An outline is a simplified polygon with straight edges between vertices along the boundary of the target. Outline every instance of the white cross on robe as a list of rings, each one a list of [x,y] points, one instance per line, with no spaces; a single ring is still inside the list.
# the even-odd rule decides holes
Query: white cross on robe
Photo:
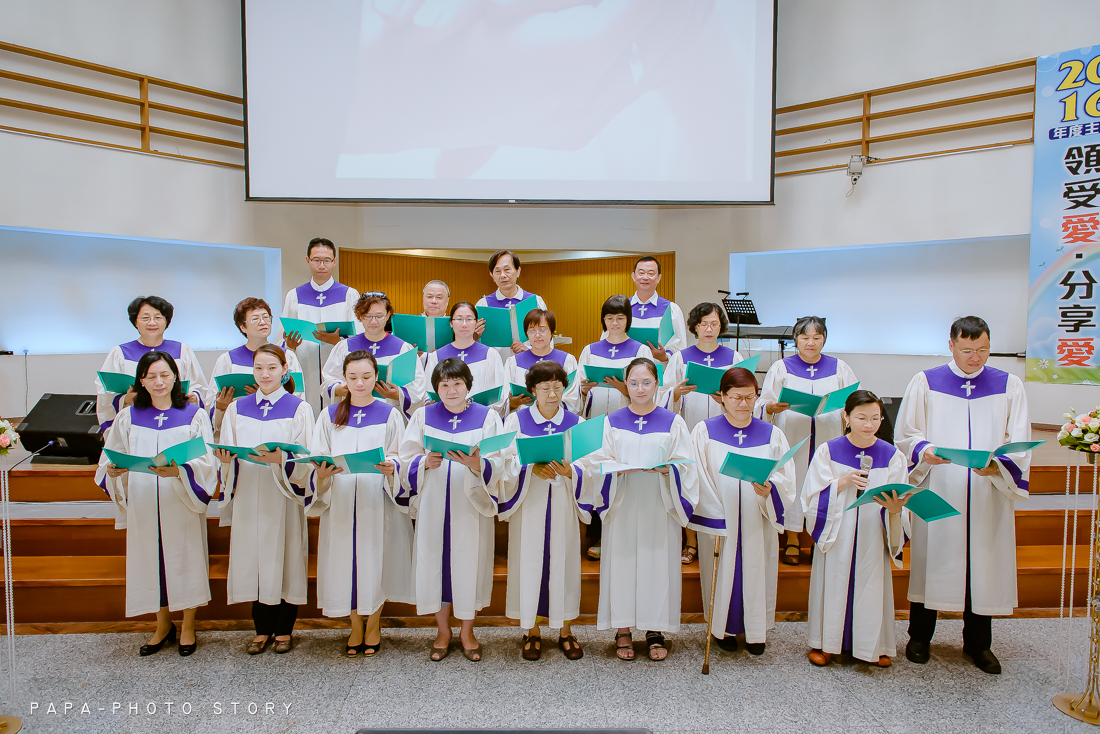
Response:
[[[158,428],[162,427],[163,423],[168,419],[166,415],[162,412],[154,418],[158,423]]]
[[[738,439],[739,445],[743,444],[743,440],[746,436],[747,435],[742,432],[744,431],[739,430],[734,436]]]
[[[326,298],[326,296],[324,292],[319,292],[317,295],[317,299],[319,304],[323,306],[324,301]]]
[[[268,402],[264,402],[260,407],[263,412],[263,416],[265,419],[269,411],[273,409],[273,405]]]
[[[547,435],[553,434],[555,431],[555,426],[552,424],[548,423],[544,431]]]
[[[969,398],[972,391],[975,387],[970,380],[966,380],[968,381],[964,383],[960,386],[966,390],[967,397]]]
[[[357,425],[361,425],[361,420],[364,414],[361,408],[353,415],[356,419]]]
[[[707,365],[708,367],[712,367],[713,365],[712,364],[714,360],[713,356],[712,356],[708,354],[703,360]]]
[[[451,423],[452,427],[452,431],[457,431],[457,426],[462,420],[456,415],[447,421],[447,422]]]
[[[647,305],[645,304],[641,304],[639,308],[639,316],[644,317],[645,311],[647,307]]]
[[[468,356],[464,349],[461,353],[460,351],[456,356],[462,360],[465,361],[466,357]]]
[[[378,350],[380,347],[379,343],[375,342],[372,342],[371,346],[369,348],[372,353],[372,354],[376,355]]]
[[[807,370],[810,375],[811,379],[813,378],[817,370],[816,366],[810,365],[807,369]]]
[[[639,417],[634,423],[638,426],[640,433],[643,429],[646,422],[643,417]]]
[[[611,358],[614,358],[616,354],[619,350],[616,346],[612,346],[608,351],[609,351]]]

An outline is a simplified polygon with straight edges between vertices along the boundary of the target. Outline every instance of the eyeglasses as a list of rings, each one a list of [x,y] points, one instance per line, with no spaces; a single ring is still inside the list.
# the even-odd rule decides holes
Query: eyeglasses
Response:
[[[330,266],[334,264],[335,260],[331,258],[310,258],[309,261],[314,264],[320,266]]]
[[[554,383],[549,385],[541,385],[535,388],[536,393],[541,396],[547,396],[553,394],[561,394],[564,390],[564,386],[559,383]]]
[[[721,323],[716,321],[701,321],[698,325],[699,328],[708,328],[712,329],[721,327]]]
[[[375,322],[384,321],[388,316],[388,314],[366,314],[361,318],[366,321]]]
[[[267,324],[272,322],[272,317],[269,315],[258,315],[250,318],[246,320],[246,323],[257,325],[262,324]]]
[[[551,332],[548,328],[544,327],[539,328],[532,328],[527,330],[527,334],[537,336],[548,336]]]
[[[728,395],[724,396],[732,402],[742,404],[754,403],[757,398],[756,395]]]
[[[360,294],[359,300],[363,300],[367,298],[373,297],[384,298],[388,299],[387,293],[380,291],[366,291]]]
[[[146,324],[154,324],[163,323],[167,320],[162,316],[158,315],[151,317],[143,317],[137,320],[139,323]]]
[[[646,390],[653,388],[656,384],[656,382],[651,380],[645,380],[647,381],[640,382],[632,381],[627,383],[628,388],[632,390],[638,389],[640,387]]]
[[[962,349],[958,350],[961,355],[968,357],[978,354],[980,356],[988,356],[990,353],[990,349],[986,348],[974,350],[975,349]]]
[[[453,317],[452,321],[459,324],[476,323],[477,320],[476,317]]]

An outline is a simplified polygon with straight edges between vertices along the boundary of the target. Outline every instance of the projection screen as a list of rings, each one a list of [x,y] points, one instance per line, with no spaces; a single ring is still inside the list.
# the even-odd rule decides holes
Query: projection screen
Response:
[[[775,0],[324,0],[250,0],[242,2],[246,101],[247,197],[254,200],[715,204],[771,202],[773,170]]]

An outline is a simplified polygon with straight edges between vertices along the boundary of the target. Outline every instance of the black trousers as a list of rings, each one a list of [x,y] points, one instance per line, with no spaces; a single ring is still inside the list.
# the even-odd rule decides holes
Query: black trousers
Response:
[[[298,613],[298,605],[281,600],[279,605],[267,605],[255,600],[252,605],[252,614],[257,635],[290,636],[292,632]]]
[[[963,615],[963,649],[970,654],[990,649],[992,641],[991,625],[992,617],[974,613],[971,608],[971,599],[969,577],[968,573],[965,595],[965,603]],[[909,632],[910,638],[919,642],[930,643],[934,635],[938,616],[937,610],[927,609],[923,603],[911,602]]]

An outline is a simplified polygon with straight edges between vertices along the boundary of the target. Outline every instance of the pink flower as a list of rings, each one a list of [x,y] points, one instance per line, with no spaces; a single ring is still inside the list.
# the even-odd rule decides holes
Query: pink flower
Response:
[[[1091,451],[1096,452],[1100,452],[1100,444],[1096,444],[1094,443],[1089,447]]]
[[[7,448],[11,447],[12,443],[11,438],[5,433],[0,435],[0,448]]]

